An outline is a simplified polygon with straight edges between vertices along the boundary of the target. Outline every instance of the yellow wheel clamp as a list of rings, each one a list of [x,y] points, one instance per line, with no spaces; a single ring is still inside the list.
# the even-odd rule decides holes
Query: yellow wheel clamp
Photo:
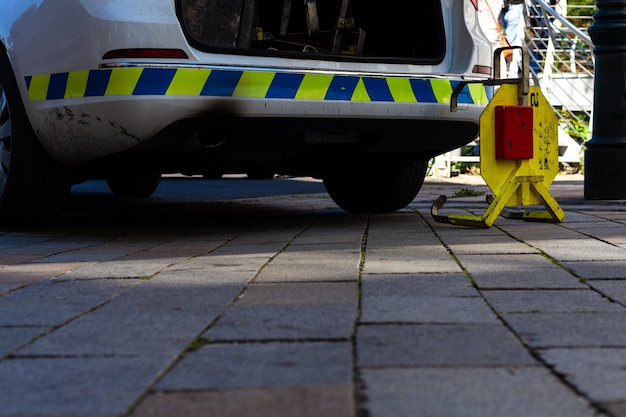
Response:
[[[548,190],[559,170],[558,161],[558,143],[557,116],[538,86],[529,86],[529,57],[524,53],[522,79],[499,79],[501,51],[510,48],[499,48],[494,55],[496,78],[482,83],[488,85],[499,85],[498,90],[480,116],[480,169],[481,175],[495,196],[488,195],[487,200],[489,206],[482,216],[456,214],[443,215],[439,213],[447,199],[443,194],[432,204],[431,213],[436,222],[475,227],[487,228],[492,225],[501,213],[503,217],[534,221],[561,222],[566,215]],[[529,210],[518,213],[507,211],[505,207],[518,206],[535,206],[541,204],[545,207],[547,211]],[[457,102],[456,97],[463,87],[461,83],[456,87],[451,100],[451,111],[456,111]]]

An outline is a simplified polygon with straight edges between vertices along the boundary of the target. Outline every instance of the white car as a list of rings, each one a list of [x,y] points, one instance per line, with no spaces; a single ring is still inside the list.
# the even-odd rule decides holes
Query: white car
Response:
[[[429,158],[471,142],[477,136],[479,116],[490,98],[489,90],[477,81],[491,79],[492,49],[479,27],[475,0],[416,0],[385,3],[373,0],[221,0],[3,0],[0,9],[0,225],[46,224],[58,217],[72,185],[90,179],[106,179],[114,195],[136,197],[151,195],[164,172],[212,177],[227,173],[247,173],[252,177],[280,174],[321,178],[334,201],[348,212],[389,212],[408,206],[422,186]],[[456,96],[459,105],[452,112],[450,103],[453,90],[460,81],[471,81]]]

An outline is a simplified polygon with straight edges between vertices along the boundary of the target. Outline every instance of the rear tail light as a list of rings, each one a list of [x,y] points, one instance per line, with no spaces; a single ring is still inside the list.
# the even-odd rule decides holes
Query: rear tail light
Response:
[[[188,56],[185,51],[178,49],[143,48],[136,48],[134,49],[124,49],[112,50],[105,53],[102,59],[123,59],[140,58],[144,59],[149,58],[159,58],[188,59]]]

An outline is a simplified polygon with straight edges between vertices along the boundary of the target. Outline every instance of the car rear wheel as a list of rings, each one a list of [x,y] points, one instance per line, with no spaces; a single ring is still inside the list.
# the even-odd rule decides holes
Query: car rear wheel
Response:
[[[415,197],[422,187],[429,161],[411,159],[400,156],[380,156],[363,159],[359,164],[361,168],[351,175],[341,176],[330,176],[324,179],[324,184],[328,193],[335,203],[344,210],[353,213],[377,213],[392,212],[406,207]]]
[[[45,150],[38,140],[28,119],[11,65],[6,54],[0,53],[0,224],[7,226],[28,226],[43,225],[52,221],[60,215],[64,201],[69,194],[71,185],[67,168],[55,161]]]
[[[161,177],[161,173],[126,173],[122,174],[110,175],[105,179],[109,188],[115,196],[125,198],[144,198],[153,194],[156,190],[160,182]]]

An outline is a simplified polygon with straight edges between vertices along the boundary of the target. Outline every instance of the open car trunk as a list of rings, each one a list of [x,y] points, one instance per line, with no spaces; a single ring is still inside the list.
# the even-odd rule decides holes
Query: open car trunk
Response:
[[[187,36],[195,48],[207,51],[260,55],[291,56],[306,54],[308,58],[369,61],[402,62],[433,65],[441,62],[445,53],[445,35],[440,0],[383,1],[377,0],[178,0],[178,13]]]

